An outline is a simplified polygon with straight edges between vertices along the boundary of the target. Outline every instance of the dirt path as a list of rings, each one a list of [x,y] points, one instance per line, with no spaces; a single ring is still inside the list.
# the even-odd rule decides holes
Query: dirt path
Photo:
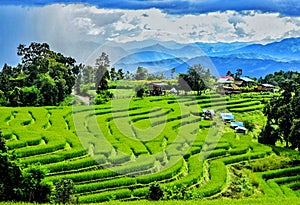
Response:
[[[78,95],[74,95],[77,97],[83,102],[85,103],[83,104],[89,105],[89,97],[80,96]]]

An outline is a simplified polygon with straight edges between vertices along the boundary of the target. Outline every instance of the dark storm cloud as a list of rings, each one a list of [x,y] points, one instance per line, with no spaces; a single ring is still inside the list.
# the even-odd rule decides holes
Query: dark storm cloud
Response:
[[[100,8],[128,9],[135,10],[142,9],[157,8],[162,10],[167,13],[174,14],[197,14],[217,11],[236,10],[234,11],[257,10],[263,12],[277,12],[283,15],[292,16],[300,16],[300,0],[251,0],[247,1],[243,0],[126,0],[128,1],[120,0],[99,1],[93,0],[35,0],[31,1],[13,0],[3,0],[0,4],[8,5],[9,4],[28,6],[41,6],[56,3],[82,3],[96,6]]]

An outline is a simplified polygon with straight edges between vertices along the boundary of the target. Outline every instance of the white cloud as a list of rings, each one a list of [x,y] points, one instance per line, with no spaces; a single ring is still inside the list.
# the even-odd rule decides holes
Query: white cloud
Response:
[[[296,31],[299,31],[300,17],[293,17],[281,16],[277,13],[261,13],[253,11],[246,13],[239,13],[235,11],[217,12],[195,15],[173,15],[167,14],[158,9],[138,10],[100,9],[93,6],[89,6],[77,4],[63,5],[57,4],[34,9],[35,13],[38,17],[36,29],[42,32],[51,24],[56,29],[50,30],[51,36],[53,32],[56,32],[56,36],[60,38],[72,40],[83,39],[96,41],[100,42],[108,39],[121,42],[136,40],[144,40],[150,38],[156,38],[159,40],[173,40],[183,42],[189,42],[202,41],[206,42],[247,41],[265,42],[265,40],[299,36]]]
[[[31,22],[32,27],[30,31],[37,39],[32,39],[39,41],[46,41],[52,46],[79,59],[84,58],[89,54],[88,48],[92,48],[94,44],[102,44],[108,41],[122,42],[135,41],[140,41],[150,39],[155,39],[164,41],[173,40],[181,43],[200,42],[231,42],[236,41],[264,43],[265,42],[291,37],[300,37],[300,17],[296,17],[282,16],[277,13],[263,13],[255,11],[239,12],[234,11],[214,12],[194,15],[190,14],[182,15],[174,15],[165,13],[158,9],[134,10],[108,9],[103,9],[92,6],[77,4],[70,4],[66,5],[58,4],[54,4],[49,6],[18,9],[18,12],[24,12],[25,19],[19,19],[23,21]],[[89,42],[91,46],[82,47],[82,42]],[[80,54],[82,57],[77,57],[76,54]]]

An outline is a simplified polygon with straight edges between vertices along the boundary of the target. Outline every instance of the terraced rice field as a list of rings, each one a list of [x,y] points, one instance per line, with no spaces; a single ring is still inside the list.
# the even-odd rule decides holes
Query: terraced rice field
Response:
[[[46,180],[57,181],[63,178],[68,178],[74,181],[79,202],[86,203],[99,202],[111,200],[130,200],[145,199],[149,192],[150,183],[157,182],[166,190],[171,190],[176,186],[182,190],[192,192],[194,198],[215,198],[228,197],[237,178],[249,179],[256,190],[247,195],[300,197],[300,168],[297,164],[265,171],[256,171],[251,168],[251,163],[270,155],[275,155],[270,147],[257,143],[256,137],[264,123],[264,117],[261,110],[272,95],[243,96],[242,98],[231,98],[214,94],[209,96],[191,97],[155,97],[114,100],[108,104],[99,106],[55,107],[1,108],[0,127],[6,139],[9,150],[14,150],[21,163],[25,164],[40,163],[49,170]],[[228,110],[234,114],[237,120],[252,119],[256,124],[254,131],[244,135],[237,133],[219,119],[218,114]],[[200,119],[201,110],[207,108],[216,110],[217,114],[212,121]],[[239,166],[250,166],[248,175],[239,170]]]

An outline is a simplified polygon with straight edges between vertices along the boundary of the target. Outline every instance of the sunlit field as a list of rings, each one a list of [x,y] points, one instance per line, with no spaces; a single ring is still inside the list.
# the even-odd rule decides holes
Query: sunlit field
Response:
[[[195,201],[183,201],[187,204],[297,204],[297,199],[300,195],[300,165],[294,161],[299,159],[299,153],[282,150],[257,143],[257,138],[266,120],[262,112],[263,107],[273,94],[245,94],[231,97],[214,94],[197,97],[185,96],[171,96],[115,99],[108,104],[93,106],[55,107],[36,107],[14,108],[1,107],[0,126],[10,150],[13,151],[23,165],[38,163],[49,170],[46,180],[55,182],[63,178],[71,179],[75,182],[76,194],[80,203],[93,203],[104,202],[118,204],[151,204],[155,202],[147,201],[151,184],[158,183],[166,193],[163,199],[168,200],[174,200],[193,199]],[[220,112],[230,112],[234,114],[236,121],[247,121],[254,126],[245,134],[238,133],[230,127],[230,123],[223,124],[219,116]],[[212,120],[202,118],[202,109],[213,109],[216,113]],[[182,200],[167,202],[163,201],[154,204],[182,204]],[[128,202],[116,202],[120,200]]]

